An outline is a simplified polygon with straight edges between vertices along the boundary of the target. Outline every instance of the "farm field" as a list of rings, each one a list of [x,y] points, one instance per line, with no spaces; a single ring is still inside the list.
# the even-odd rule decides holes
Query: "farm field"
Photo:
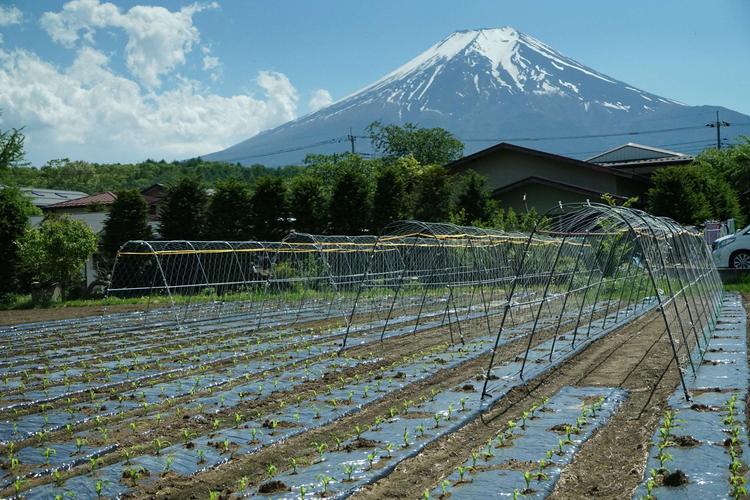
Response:
[[[122,248],[109,293],[160,296],[159,305],[136,311],[106,311],[100,315],[19,324],[0,330],[0,496],[28,498],[306,498],[329,497],[473,498],[496,496],[511,498],[633,498],[736,497],[744,496],[747,386],[746,310],[738,294],[724,294],[703,239],[673,223],[635,211],[588,204],[563,207],[550,228],[530,234],[510,234],[445,225],[405,222],[379,238],[313,237],[294,235],[279,244],[153,242],[135,242]]]

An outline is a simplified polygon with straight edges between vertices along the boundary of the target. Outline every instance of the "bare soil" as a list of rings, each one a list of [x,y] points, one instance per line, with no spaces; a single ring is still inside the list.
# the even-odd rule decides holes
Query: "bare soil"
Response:
[[[99,305],[89,305],[85,306],[77,306],[8,310],[0,311],[0,325],[7,326],[28,323],[76,318],[81,318],[91,316],[98,316],[103,313],[105,306]],[[117,304],[106,306],[106,313],[118,313],[145,310],[145,304]]]

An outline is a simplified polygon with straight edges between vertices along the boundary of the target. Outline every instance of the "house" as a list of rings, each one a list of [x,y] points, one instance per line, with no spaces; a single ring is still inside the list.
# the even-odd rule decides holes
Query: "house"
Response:
[[[669,166],[684,165],[688,164],[694,160],[694,156],[689,155],[669,150],[633,143],[627,143],[587,159],[587,162],[645,176],[651,176],[657,169]]]
[[[64,201],[49,205],[44,208],[44,212],[53,212],[59,214],[71,214],[93,212],[108,212],[110,207],[117,198],[116,194],[110,191],[104,192]]]
[[[18,189],[27,196],[28,196],[32,204],[38,208],[43,209],[51,205],[61,202],[86,197],[87,193],[76,191],[27,187],[23,187]],[[0,190],[6,186],[0,185]]]
[[[539,212],[544,213],[560,203],[594,201],[600,201],[603,194],[607,193],[622,201],[634,196],[642,197],[651,184],[648,178],[625,169],[620,169],[519,146],[503,142],[445,165],[451,174],[460,174],[471,169],[486,177],[489,190],[505,209],[511,207],[517,212],[525,212],[533,207]]]
[[[159,216],[160,204],[166,193],[166,189],[164,185],[159,183],[156,183],[140,191],[149,206],[149,220],[154,221],[159,221]]]

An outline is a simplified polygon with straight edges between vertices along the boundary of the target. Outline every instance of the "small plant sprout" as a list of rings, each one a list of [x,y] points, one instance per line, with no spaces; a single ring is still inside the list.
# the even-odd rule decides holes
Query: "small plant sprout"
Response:
[[[266,473],[268,480],[273,479],[273,477],[277,474],[278,470],[276,465],[272,463],[268,463],[266,467]]]
[[[238,484],[238,488],[239,492],[243,493],[247,490],[249,483],[250,482],[248,477],[244,476],[239,479]]]
[[[46,447],[43,452],[43,456],[45,457],[45,465],[49,466],[51,456],[56,456],[56,451],[54,448]]]
[[[520,419],[521,422],[520,427],[525,430],[526,426],[527,419],[531,416],[530,412],[526,411],[524,411],[521,416]]]
[[[325,442],[321,442],[319,443],[313,442],[312,444],[315,448],[317,452],[319,455],[320,461],[324,461],[324,454],[328,446]]]
[[[392,443],[388,442],[384,448],[386,452],[386,456],[389,458],[391,457],[391,453],[394,447]]]
[[[406,448],[409,446],[409,432],[407,428],[405,428],[403,434],[403,447]]]
[[[480,455],[478,451],[474,450],[472,450],[470,455],[471,455],[472,464],[471,468],[472,470],[476,469],[476,465]]]
[[[460,400],[460,404],[461,410],[459,411],[463,412],[467,409],[465,408],[466,402],[467,397],[462,397]]]
[[[360,439],[361,435],[366,429],[362,427],[358,424],[356,424],[354,428],[355,434],[357,439]]]
[[[221,422],[218,418],[215,418],[212,423],[212,428],[215,432],[216,431],[220,428]]]
[[[198,462],[196,463],[201,464],[205,462],[205,452],[203,449],[199,449],[197,450]]]
[[[447,410],[447,419],[449,422],[452,418],[453,410],[453,403],[450,403]]]
[[[299,496],[300,500],[304,500],[306,492],[306,489],[304,485],[300,485],[299,490]]]
[[[131,422],[129,425],[129,427],[132,433],[135,433],[137,429],[137,425],[136,422]]]
[[[420,438],[424,436],[425,430],[424,424],[421,424],[421,423],[417,425],[416,429],[417,433]]]
[[[504,432],[501,432],[496,435],[495,440],[495,447],[497,448],[501,448],[505,446],[506,445],[505,441],[506,437]]]
[[[464,476],[465,474],[468,470],[468,468],[461,465],[457,467],[457,471],[459,475],[459,480],[458,482],[460,483],[464,482]]]
[[[168,454],[170,455],[167,455],[163,472],[166,473],[170,471],[172,467],[175,458],[173,454]]]
[[[75,442],[76,444],[76,453],[80,453],[82,449],[87,443],[87,442],[86,438],[76,438]]]
[[[572,435],[573,429],[570,425],[566,425],[565,430],[566,437],[565,442],[565,444],[572,444],[571,433]]]
[[[525,483],[525,492],[530,492],[531,490],[531,482],[533,478],[533,473],[530,471],[525,471],[523,472],[523,476]]]
[[[235,413],[234,416],[235,423],[236,427],[239,427],[241,424],[243,419],[243,415],[239,413]]]
[[[450,481],[446,479],[445,479],[440,483],[441,493],[442,497],[447,495],[448,486],[450,485]]]
[[[389,415],[391,419],[395,418],[395,417],[398,413],[397,409],[394,407],[390,407],[389,410]]]
[[[346,481],[351,481],[355,468],[353,464],[351,463],[345,463],[341,465],[346,475]]]
[[[557,453],[562,456],[564,454],[564,450],[563,450],[565,442],[561,439],[559,439],[558,442],[558,448]]]
[[[219,491],[211,490],[209,492],[209,500],[219,500],[220,496],[220,495]]]
[[[653,494],[653,490],[656,483],[654,479],[653,478],[649,478],[646,482],[646,487],[647,493],[645,497],[644,496],[644,500],[656,500],[656,498]]]
[[[160,451],[164,448],[168,446],[169,446],[170,443],[160,438],[156,438],[152,442],[154,446],[156,455],[160,455]]]
[[[373,429],[375,430],[379,430],[381,425],[383,421],[383,418],[380,416],[376,416],[374,422]]]
[[[377,449],[376,449],[369,453],[368,452],[367,459],[369,464],[369,468],[371,469],[375,460],[377,456]]]
[[[370,388],[369,386],[365,386],[363,390],[363,395],[364,399],[366,399],[368,398],[368,394],[370,390]]]
[[[293,457],[289,459],[290,468],[291,466],[292,470],[292,474],[297,474],[297,467],[298,463],[296,458]]]
[[[333,479],[332,477],[325,474],[321,474],[317,477],[320,482],[323,489],[322,494],[322,496],[327,496],[328,494],[330,483],[331,483]]]
[[[423,491],[422,495],[422,499],[425,500],[429,500],[430,498],[430,493],[429,489],[425,488]]]
[[[433,418],[435,422],[435,428],[439,428],[440,418],[441,420],[441,414],[437,412],[435,414],[434,412]]]
[[[551,462],[554,452],[555,454],[555,450],[553,449],[549,449],[551,450],[547,450],[546,455],[546,459]]]

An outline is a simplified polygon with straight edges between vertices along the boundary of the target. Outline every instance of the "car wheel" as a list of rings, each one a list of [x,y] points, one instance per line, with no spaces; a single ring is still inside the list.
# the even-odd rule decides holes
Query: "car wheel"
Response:
[[[732,268],[743,269],[750,269],[750,252],[744,251],[739,251],[734,253],[733,253],[730,259],[730,264]]]

